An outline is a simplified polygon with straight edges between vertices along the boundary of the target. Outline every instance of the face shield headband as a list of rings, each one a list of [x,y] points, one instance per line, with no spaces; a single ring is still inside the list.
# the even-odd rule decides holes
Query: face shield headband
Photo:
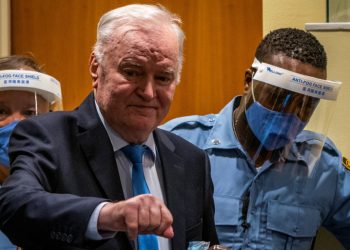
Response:
[[[51,104],[53,104],[56,102],[61,102],[62,98],[60,83],[58,80],[51,76],[46,74],[34,71],[22,70],[2,70],[0,73],[0,91],[11,90],[17,90],[28,91],[32,92],[41,96]]]
[[[254,74],[253,79],[262,82],[291,91],[297,93],[308,96],[320,99],[331,100],[336,100],[339,91],[341,86],[341,82],[337,81],[324,80],[309,76],[300,74],[281,68],[265,63],[261,63],[255,58],[252,67],[257,69],[256,73]]]

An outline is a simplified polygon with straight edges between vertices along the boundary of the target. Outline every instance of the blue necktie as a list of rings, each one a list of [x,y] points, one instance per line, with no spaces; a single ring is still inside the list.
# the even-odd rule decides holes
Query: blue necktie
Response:
[[[132,174],[132,178],[133,194],[134,196],[142,194],[146,194],[150,193],[149,189],[146,182],[144,175],[142,162],[142,158],[146,148],[145,146],[136,144],[130,144],[125,147],[121,149],[127,158],[131,161],[133,165]],[[138,235],[138,250],[158,250],[158,243],[156,235]]]

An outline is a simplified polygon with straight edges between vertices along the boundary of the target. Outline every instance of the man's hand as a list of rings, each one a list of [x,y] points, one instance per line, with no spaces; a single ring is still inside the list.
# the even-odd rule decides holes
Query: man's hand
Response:
[[[108,203],[101,209],[98,220],[98,230],[107,231],[125,231],[131,240],[135,240],[138,234],[154,234],[171,239],[174,235],[172,225],[173,219],[171,214],[163,202],[153,195],[147,194],[143,195],[136,196],[127,200],[114,203]]]

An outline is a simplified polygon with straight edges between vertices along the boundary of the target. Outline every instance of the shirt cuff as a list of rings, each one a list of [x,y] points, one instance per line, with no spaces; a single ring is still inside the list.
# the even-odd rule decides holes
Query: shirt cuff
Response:
[[[88,226],[85,235],[85,237],[90,240],[101,240],[113,238],[115,236],[116,232],[108,231],[104,231],[102,232],[98,231],[97,225],[97,221],[99,216],[99,214],[103,206],[107,204],[109,202],[102,202],[95,208],[89,220]]]

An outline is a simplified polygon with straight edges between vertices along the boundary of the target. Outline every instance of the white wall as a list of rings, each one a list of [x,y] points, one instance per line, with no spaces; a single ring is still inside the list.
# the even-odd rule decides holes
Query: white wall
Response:
[[[336,107],[328,132],[328,136],[332,139],[346,158],[350,158],[350,84],[350,31],[313,31],[312,33],[317,37],[324,46],[328,55],[328,78],[331,79],[342,81],[342,86],[337,100]]]
[[[325,22],[326,18],[326,0],[263,0],[263,33],[265,34],[274,29],[279,28],[285,28],[290,27],[295,28],[304,29],[304,24],[312,22]]]

